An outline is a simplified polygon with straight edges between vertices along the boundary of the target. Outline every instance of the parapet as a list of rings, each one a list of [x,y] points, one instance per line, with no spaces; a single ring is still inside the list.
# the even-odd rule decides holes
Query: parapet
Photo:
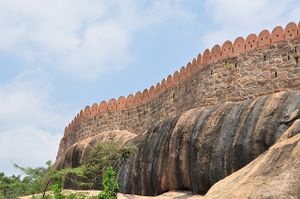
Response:
[[[267,30],[262,30],[258,35],[254,34],[250,34],[245,39],[242,37],[237,37],[234,42],[227,40],[221,46],[218,44],[214,45],[212,49],[206,49],[201,55],[201,53],[184,67],[181,67],[179,71],[176,71],[171,75],[156,84],[155,86],[153,85],[148,89],[144,89],[143,92],[138,91],[135,95],[131,94],[126,97],[122,96],[117,99],[113,98],[108,101],[103,101],[100,103],[94,103],[91,107],[87,106],[77,114],[75,118],[65,128],[65,132],[64,136],[68,135],[81,123],[99,115],[108,114],[115,111],[122,111],[149,103],[149,102],[163,93],[169,88],[179,84],[189,78],[198,71],[204,69],[207,64],[211,63],[239,55],[240,54],[270,45],[279,43],[285,40],[295,39],[300,37],[300,21],[298,24],[291,22],[283,29],[282,27],[278,26],[274,28],[271,32]]]

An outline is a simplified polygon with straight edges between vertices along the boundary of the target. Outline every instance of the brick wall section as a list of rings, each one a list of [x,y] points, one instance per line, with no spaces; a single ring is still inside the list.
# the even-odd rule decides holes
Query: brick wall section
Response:
[[[91,107],[86,107],[84,111],[80,112],[66,129],[65,134],[60,144],[58,156],[70,146],[80,140],[108,130],[127,130],[137,134],[142,134],[155,123],[169,116],[179,114],[192,108],[218,104],[219,103],[239,101],[284,90],[295,90],[300,89],[300,66],[299,62],[300,48],[300,41],[299,37],[293,36],[292,30],[287,40],[280,40],[280,29],[278,35],[276,31],[274,35],[278,36],[278,40],[272,44],[265,45],[269,37],[270,33],[264,31],[257,37],[265,39],[253,45],[259,45],[251,50],[235,53],[233,47],[236,44],[240,43],[240,37],[238,42],[225,42],[222,48],[215,46],[212,51],[212,56],[207,56],[205,52],[202,57],[200,55],[179,72],[175,72],[172,76],[163,81],[154,88],[144,91],[143,93],[139,92],[134,96],[130,95],[126,100],[122,97],[117,100],[110,100],[109,103],[104,102],[99,105],[95,104]],[[295,29],[290,24],[286,26],[286,30]],[[246,40],[253,41],[254,36],[250,35]],[[219,57],[223,54],[219,51],[225,52],[226,57]],[[248,49],[253,47],[250,41]],[[117,108],[120,101],[120,109]]]

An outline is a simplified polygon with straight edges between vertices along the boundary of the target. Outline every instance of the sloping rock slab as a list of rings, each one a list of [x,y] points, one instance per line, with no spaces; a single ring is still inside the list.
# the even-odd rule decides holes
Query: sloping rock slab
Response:
[[[274,145],[267,151],[246,166],[222,180],[216,183],[209,191],[204,198],[211,199],[217,199],[221,198],[232,199],[244,199],[248,198],[271,199],[296,199],[300,198],[300,134],[299,134],[285,140],[282,140]]]
[[[171,190],[188,190],[201,195],[205,195],[214,184],[240,169],[259,156],[280,140],[282,135],[286,132],[285,137],[289,137],[297,134],[297,130],[300,126],[298,120],[300,117],[300,91],[295,92],[284,92],[263,96],[256,99],[235,103],[226,103],[215,106],[192,109],[180,115],[166,119],[153,126],[144,134],[135,138],[128,142],[137,146],[138,151],[125,161],[121,166],[119,170],[119,178],[122,183],[121,192],[126,193],[151,196],[158,195]],[[267,174],[266,171],[271,172],[275,167],[271,164],[260,169],[263,174]],[[281,156],[277,157],[274,151],[274,158],[286,158]],[[283,161],[286,159],[281,159],[277,161]],[[224,198],[221,193],[220,198]]]

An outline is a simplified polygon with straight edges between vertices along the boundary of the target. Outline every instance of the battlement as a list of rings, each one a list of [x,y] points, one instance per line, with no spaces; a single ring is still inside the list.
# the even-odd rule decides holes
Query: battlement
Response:
[[[91,106],[87,106],[82,110],[76,116],[72,121],[65,129],[65,136],[72,132],[75,127],[80,123],[93,117],[109,112],[124,110],[134,106],[139,106],[147,103],[152,99],[157,97],[168,88],[183,81],[197,71],[202,69],[209,63],[243,53],[257,48],[261,48],[271,44],[273,44],[292,39],[300,37],[300,22],[297,27],[296,23],[291,22],[284,29],[279,26],[275,27],[271,33],[267,30],[261,31],[258,36],[255,34],[251,34],[245,39],[242,37],[238,37],[233,43],[228,40],[224,42],[222,46],[216,44],[211,50],[207,49],[203,52],[203,55],[199,54],[197,58],[195,58],[184,67],[170,75],[165,79],[148,89],[146,89],[142,92],[138,91],[135,95],[129,94],[127,98],[122,96],[117,99],[113,98],[107,102],[103,101],[99,104],[95,103]]]
[[[72,121],[65,129],[64,137],[61,142],[60,150],[64,151],[64,149],[81,139],[91,136],[106,130],[127,130],[137,134],[140,134],[156,122],[167,117],[181,113],[192,108],[233,101],[239,101],[283,90],[300,88],[300,68],[299,63],[300,40],[300,24],[290,23],[284,28],[278,27],[274,28],[272,32],[265,30],[261,31],[258,35],[250,34],[246,39],[239,37],[233,42],[229,41],[225,41],[222,46],[216,44],[211,50],[207,49],[182,68],[155,85],[141,92],[137,92],[135,95],[129,94],[127,98],[122,96],[115,100],[115,98],[88,106],[81,110]]]

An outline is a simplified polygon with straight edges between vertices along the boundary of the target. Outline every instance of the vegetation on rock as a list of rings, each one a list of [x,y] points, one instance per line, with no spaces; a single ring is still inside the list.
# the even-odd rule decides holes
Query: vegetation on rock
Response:
[[[83,166],[83,173],[87,180],[87,184],[91,185],[90,186],[89,189],[98,189],[102,188],[101,181],[102,183],[102,177],[104,173],[104,171],[110,167],[112,167],[113,170],[117,171],[118,169],[118,165],[123,161],[128,158],[130,154],[134,153],[136,150],[136,148],[132,146],[125,146],[121,145],[118,143],[99,143],[93,148]]]
[[[24,173],[24,177],[18,176],[7,177],[4,173],[0,173],[0,199],[13,199],[19,196],[40,193],[42,193],[31,198],[37,199],[41,198],[46,199],[83,199],[87,198],[92,199],[92,198],[99,199],[115,199],[119,188],[119,183],[117,177],[118,164],[128,158],[130,154],[134,152],[135,148],[130,146],[126,146],[116,143],[102,143],[96,145],[91,151],[89,156],[83,166],[76,168],[66,168],[59,170],[55,170],[51,161],[46,162],[46,167],[30,168],[24,168],[15,164],[13,165]],[[94,189],[100,186],[103,187],[103,192],[97,196],[88,196],[79,193],[66,195],[62,193],[62,185],[67,181],[77,183],[84,186],[89,185],[89,189]],[[53,191],[51,195],[45,193],[50,190]],[[82,182],[75,179],[85,180]],[[79,177],[74,179],[74,176]]]

